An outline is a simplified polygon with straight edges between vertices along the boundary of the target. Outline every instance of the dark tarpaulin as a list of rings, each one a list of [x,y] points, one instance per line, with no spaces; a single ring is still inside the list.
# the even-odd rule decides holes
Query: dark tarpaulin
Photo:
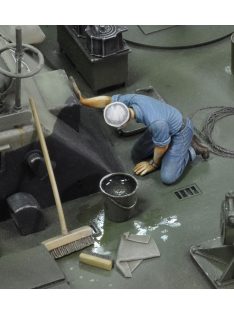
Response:
[[[63,202],[99,191],[99,181],[105,175],[112,172],[123,171],[123,166],[115,155],[114,148],[110,141],[106,130],[108,130],[106,125],[104,125],[102,114],[97,110],[79,106],[79,110],[77,110],[77,105],[71,105],[60,112],[52,134],[46,138],[50,156],[52,160],[56,165],[54,170],[58,186],[61,196]],[[35,197],[42,207],[46,207],[55,203],[54,201],[48,177],[42,180],[33,174],[25,160],[27,154],[33,150],[41,150],[38,141],[32,144],[12,152],[7,153],[5,158],[6,170],[0,174],[0,219],[3,219],[6,214],[7,208],[5,201],[6,197],[17,192],[26,192],[30,193]],[[76,122],[80,113],[80,119],[79,130],[75,127],[74,118]]]

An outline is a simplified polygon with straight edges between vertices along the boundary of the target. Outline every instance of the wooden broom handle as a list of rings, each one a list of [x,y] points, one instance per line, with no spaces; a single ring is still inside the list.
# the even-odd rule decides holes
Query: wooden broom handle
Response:
[[[59,194],[57,184],[55,178],[54,173],[49,155],[46,143],[39,118],[37,111],[36,106],[34,99],[30,97],[29,100],[31,108],[35,123],[35,125],[38,135],[41,147],[45,161],[53,193],[59,218],[59,220],[61,228],[62,235],[66,235],[68,234],[68,230],[67,228],[63,210],[62,205]]]

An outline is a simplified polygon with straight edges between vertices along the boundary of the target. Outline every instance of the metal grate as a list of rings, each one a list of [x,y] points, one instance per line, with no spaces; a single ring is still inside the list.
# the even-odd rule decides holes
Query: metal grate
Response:
[[[174,191],[174,193],[177,198],[177,199],[182,200],[193,197],[194,196],[200,195],[202,192],[198,186],[195,184],[191,184],[193,185],[190,185],[180,189]]]

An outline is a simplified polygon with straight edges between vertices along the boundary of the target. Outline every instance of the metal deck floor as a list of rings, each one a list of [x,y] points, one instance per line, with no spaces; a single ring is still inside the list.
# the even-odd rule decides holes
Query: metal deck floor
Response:
[[[158,171],[139,179],[139,197],[142,207],[142,212],[135,218],[123,223],[114,223],[107,220],[104,214],[102,196],[97,194],[64,204],[70,229],[86,224],[93,219],[97,221],[102,233],[95,245],[97,251],[111,252],[115,258],[121,234],[127,231],[141,234],[148,233],[153,237],[159,248],[161,257],[145,261],[135,270],[131,279],[124,278],[115,268],[110,272],[79,264],[78,253],[62,258],[58,263],[68,279],[72,288],[212,288],[212,286],[193,261],[189,252],[191,246],[216,237],[220,235],[219,220],[221,204],[226,192],[234,188],[233,170],[234,166],[234,160],[212,155],[207,163],[198,159],[187,168],[181,180],[173,186],[166,186],[161,183]],[[129,78],[127,86],[108,93],[111,94],[131,92],[138,88],[142,88],[151,85],[164,97],[167,102],[174,105],[187,115],[204,106],[221,105],[232,106],[234,97],[234,78],[230,73],[230,39],[225,39],[215,43],[197,48],[174,50],[160,50],[149,48],[138,47],[131,45],[132,52],[129,56]],[[91,96],[92,92],[65,57],[60,55],[56,49],[56,37],[55,26],[44,26],[43,30],[47,36],[47,42],[43,49],[54,47],[54,55],[63,65],[68,74],[74,75],[85,95]],[[126,166],[126,171],[132,173],[133,164],[130,158],[130,150],[138,136],[126,138],[120,138],[113,130],[109,130],[116,152]],[[43,237],[56,234],[59,229],[57,224],[51,224],[49,228],[43,232],[30,236],[26,239],[20,237],[11,241],[11,246],[1,248],[6,253],[38,244]],[[215,130],[215,138],[220,144],[234,147],[233,124],[233,117],[229,117],[217,123]],[[184,200],[178,200],[172,191],[195,183],[203,191],[200,195]],[[196,116],[195,122],[196,126],[204,116],[204,112]],[[47,214],[53,216],[53,208],[49,208]]]

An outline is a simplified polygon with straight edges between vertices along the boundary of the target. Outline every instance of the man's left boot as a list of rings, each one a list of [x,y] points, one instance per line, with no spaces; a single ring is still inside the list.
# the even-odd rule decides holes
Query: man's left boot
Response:
[[[201,157],[205,160],[207,160],[209,157],[209,148],[201,142],[199,138],[195,135],[193,135],[192,143],[191,144],[197,155],[201,155]]]

